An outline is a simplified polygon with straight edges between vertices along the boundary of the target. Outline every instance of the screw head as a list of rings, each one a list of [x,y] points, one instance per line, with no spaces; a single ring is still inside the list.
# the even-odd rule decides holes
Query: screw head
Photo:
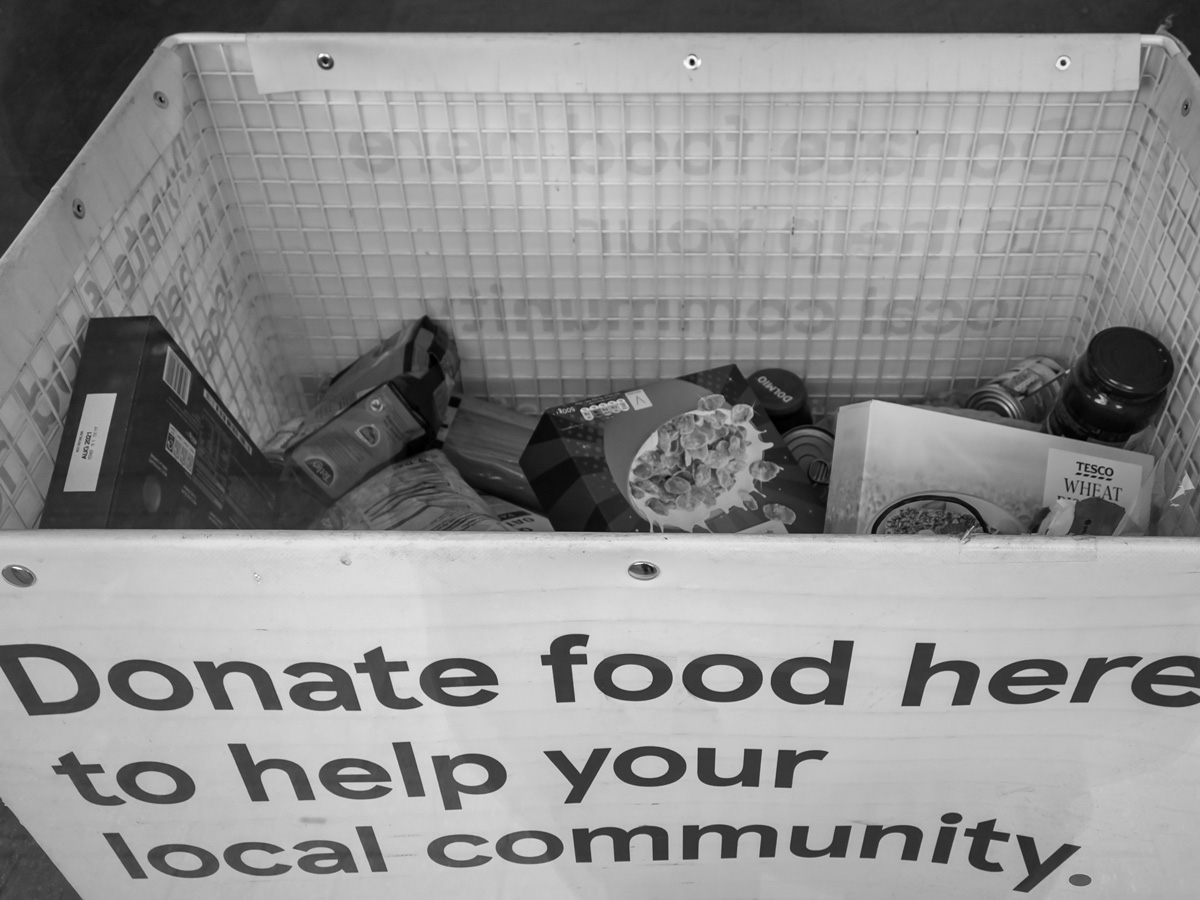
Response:
[[[658,566],[652,563],[644,561],[639,561],[631,564],[628,568],[628,572],[630,576],[637,580],[646,581],[654,579],[660,574],[660,570]]]
[[[316,58],[317,63],[320,68],[328,71],[334,67],[334,61],[332,56],[327,53],[319,53]]]
[[[37,580],[34,572],[25,566],[12,564],[4,566],[0,572],[0,576],[8,583],[19,588],[24,588],[31,587]]]

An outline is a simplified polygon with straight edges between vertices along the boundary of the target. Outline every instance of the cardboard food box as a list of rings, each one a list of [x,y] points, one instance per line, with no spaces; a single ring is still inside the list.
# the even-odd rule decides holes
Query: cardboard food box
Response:
[[[426,316],[406,326],[336,375],[317,403],[296,425],[287,450],[293,464],[333,501],[388,463],[418,453],[431,445],[444,423],[452,393],[460,376],[460,360],[452,333]]]
[[[336,499],[393,459],[423,449],[430,439],[425,422],[409,405],[392,384],[387,383],[365,395],[300,442],[291,451],[292,462],[307,474],[321,491],[331,499]]]
[[[766,415],[755,406],[754,394],[736,366],[730,365],[544,411],[520,462],[549,521],[557,531],[675,532],[820,532],[824,519],[823,506]]]
[[[1077,441],[972,418],[881,401],[870,401],[842,407],[838,413],[826,523],[828,533],[962,533],[972,528],[995,533],[1014,534],[1035,532],[1048,514],[1065,504],[1073,518],[1069,532],[1096,534],[1145,534],[1149,525],[1154,457],[1105,445]]]
[[[95,318],[89,325],[41,522],[42,528],[199,528],[240,529],[271,528],[274,520],[276,472],[156,317]]]
[[[293,444],[320,428],[338,414],[381,385],[390,382],[423,419],[430,436],[435,435],[440,426],[451,395],[458,382],[461,365],[456,343],[450,331],[425,316],[405,326],[334,376],[316,404],[306,413],[298,427]]]

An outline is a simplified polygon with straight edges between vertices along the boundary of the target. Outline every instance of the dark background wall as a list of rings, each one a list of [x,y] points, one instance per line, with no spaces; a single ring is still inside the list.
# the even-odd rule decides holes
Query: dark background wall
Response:
[[[186,3],[175,0],[0,0],[0,250],[7,247],[157,44],[166,35],[189,31],[512,31],[711,32],[1152,32],[1171,15],[1173,33],[1200,53],[1200,4],[1195,0],[656,0],[310,0],[207,0]]]
[[[797,32],[1041,32],[1153,32],[1172,15],[1172,33],[1200,54],[1200,2],[1191,0],[650,0],[283,0],[0,0],[0,250],[6,249],[156,45],[167,34],[192,31],[418,31]],[[67,900],[76,896],[0,802],[0,900]]]

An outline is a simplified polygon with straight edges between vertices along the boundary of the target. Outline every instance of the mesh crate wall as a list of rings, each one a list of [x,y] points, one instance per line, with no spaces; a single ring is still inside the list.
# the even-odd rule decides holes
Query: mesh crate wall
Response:
[[[81,219],[99,223],[71,277],[48,286],[61,300],[16,349],[3,348],[15,374],[0,406],[0,490],[4,528],[34,526],[60,434],[80,337],[89,316],[153,312],[166,322],[257,440],[305,405],[325,378],[414,316],[427,312],[451,325],[463,350],[465,390],[526,410],[722,363],[788,365],[804,375],[819,410],[870,397],[915,399],[1000,372],[1015,358],[1044,353],[1070,359],[1097,329],[1116,323],[1139,325],[1167,338],[1181,371],[1154,442],[1172,487],[1185,475],[1196,481],[1196,296],[1200,275],[1197,163],[1178,129],[1194,125],[1180,111],[1195,80],[1166,42],[1144,41],[1138,90],[668,93],[493,92],[362,90],[259,92],[247,43],[214,37],[164,46],[129,95],[160,123],[146,146],[130,154],[128,135],[93,148],[113,170],[87,193]],[[1175,534],[1197,534],[1194,506],[1184,505],[1169,520]],[[58,199],[74,204],[69,181]]]

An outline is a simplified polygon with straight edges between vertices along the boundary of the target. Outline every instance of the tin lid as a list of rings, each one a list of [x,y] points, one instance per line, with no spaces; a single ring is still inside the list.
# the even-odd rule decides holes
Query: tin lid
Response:
[[[808,404],[807,389],[802,378],[789,370],[778,368],[764,368],[753,373],[748,379],[759,406],[782,434],[796,427],[811,424],[813,420]]]
[[[834,436],[827,430],[815,425],[805,425],[790,430],[782,436],[786,445],[801,469],[814,484],[828,484],[834,445]]]
[[[810,481],[819,485],[828,485],[831,480],[831,462],[824,459],[813,459],[810,463],[807,469],[807,475]]]
[[[997,385],[986,384],[973,391],[967,399],[964,405],[969,409],[992,412],[1007,418],[1022,418],[1024,411],[1019,401]]]
[[[1128,395],[1144,397],[1153,397],[1165,391],[1170,384],[1174,374],[1174,363],[1168,349],[1154,336],[1135,328],[1122,326],[1106,329],[1096,334],[1089,343],[1086,354],[1093,372],[1107,387]]]

